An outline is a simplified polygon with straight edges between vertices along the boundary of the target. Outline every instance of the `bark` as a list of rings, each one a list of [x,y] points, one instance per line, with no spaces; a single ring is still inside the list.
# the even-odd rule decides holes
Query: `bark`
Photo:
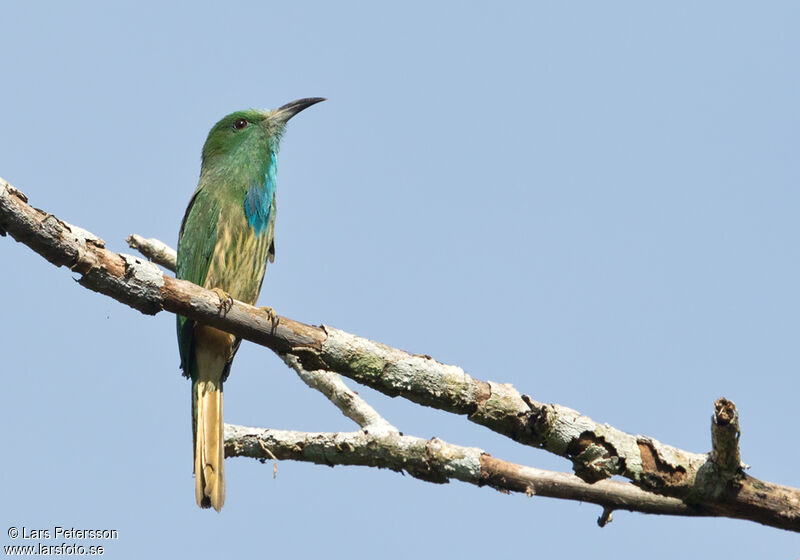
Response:
[[[330,466],[339,465],[353,465],[383,468],[406,473],[425,482],[442,483],[457,480],[479,486],[489,486],[501,492],[517,492],[532,496],[542,496],[593,503],[603,506],[605,510],[626,510],[662,514],[688,516],[707,516],[712,514],[684,503],[678,499],[648,493],[628,483],[607,481],[589,484],[574,475],[543,470],[516,464],[492,457],[481,449],[454,445],[436,438],[426,439],[401,434],[395,431],[375,434],[368,429],[350,433],[309,433],[225,425],[226,457],[251,457],[262,461],[288,459]]]

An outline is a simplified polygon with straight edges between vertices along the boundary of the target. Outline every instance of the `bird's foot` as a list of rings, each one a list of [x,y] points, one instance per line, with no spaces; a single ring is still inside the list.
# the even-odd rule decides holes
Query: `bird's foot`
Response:
[[[270,321],[272,325],[272,329],[273,334],[279,323],[279,317],[276,313],[272,307],[265,306],[258,308],[265,313],[267,317]]]
[[[219,288],[212,288],[211,290],[218,296],[219,300],[218,307],[221,315],[224,316],[232,309],[234,301],[231,295],[223,290]]]

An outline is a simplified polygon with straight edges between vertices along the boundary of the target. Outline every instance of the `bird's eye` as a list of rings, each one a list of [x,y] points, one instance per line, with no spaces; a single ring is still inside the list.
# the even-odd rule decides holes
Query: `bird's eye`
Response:
[[[240,118],[235,121],[233,125],[236,130],[241,130],[245,128],[248,124],[248,121]]]

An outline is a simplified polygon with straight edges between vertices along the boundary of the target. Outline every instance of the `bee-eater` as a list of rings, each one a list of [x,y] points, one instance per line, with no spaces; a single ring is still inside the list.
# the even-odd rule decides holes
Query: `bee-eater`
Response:
[[[210,131],[203,148],[200,178],[182,221],[178,245],[176,276],[215,291],[220,297],[221,311],[233,298],[254,305],[262,285],[267,261],[274,261],[274,235],[277,153],[287,121],[305,108],[324,100],[320,98],[305,98],[287,104],[276,110],[247,110],[235,112],[221,119]],[[221,509],[225,499],[222,389],[240,342],[232,334],[177,316],[177,331],[183,374],[192,380],[192,418],[196,499],[201,508]]]

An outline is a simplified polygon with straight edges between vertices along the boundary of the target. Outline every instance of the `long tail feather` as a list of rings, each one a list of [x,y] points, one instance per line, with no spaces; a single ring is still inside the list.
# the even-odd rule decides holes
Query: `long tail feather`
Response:
[[[207,326],[197,325],[195,329],[196,339],[196,370],[193,375],[192,392],[194,447],[194,467],[197,503],[202,509],[211,507],[220,512],[225,500],[223,418],[223,376],[232,355],[234,336]]]
[[[225,500],[224,459],[223,428],[223,391],[212,382],[199,380],[193,384],[195,400],[195,437],[194,466],[197,504],[202,508],[213,507],[216,511],[220,511]]]

